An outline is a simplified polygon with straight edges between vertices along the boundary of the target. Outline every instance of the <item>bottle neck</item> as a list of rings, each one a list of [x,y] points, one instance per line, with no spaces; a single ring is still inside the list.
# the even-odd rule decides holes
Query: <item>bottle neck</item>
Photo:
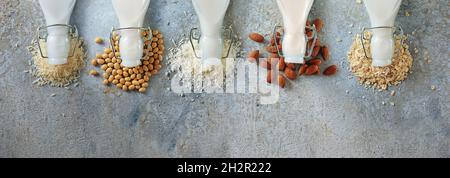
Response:
[[[373,66],[380,67],[382,67],[387,66],[392,64],[392,59],[394,55],[395,47],[395,41],[393,37],[393,31],[390,29],[381,29],[373,33],[373,35],[371,39],[371,50]]]
[[[380,38],[385,38],[390,39],[388,38],[393,38],[394,30],[389,28],[381,28],[379,29],[373,29],[372,32],[373,37]]]
[[[219,38],[222,36],[223,30],[222,31],[223,24],[223,20],[216,23],[212,23],[204,21],[201,21],[201,35],[204,36],[212,38]]]
[[[120,50],[120,56],[122,59],[122,64],[126,67],[135,67],[141,64],[141,59],[144,53],[144,42],[140,32],[140,30],[131,29],[129,30],[125,30],[121,31],[120,36],[119,46]]]

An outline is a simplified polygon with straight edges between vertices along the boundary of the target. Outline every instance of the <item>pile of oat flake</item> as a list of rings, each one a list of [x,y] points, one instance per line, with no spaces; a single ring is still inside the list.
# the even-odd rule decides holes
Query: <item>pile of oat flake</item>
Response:
[[[352,46],[348,54],[348,61],[350,65],[350,71],[356,76],[360,83],[368,88],[372,87],[378,90],[383,91],[388,89],[388,87],[398,85],[407,78],[412,69],[413,59],[409,51],[409,47],[406,42],[407,38],[406,36],[395,36],[396,43],[395,46],[395,53],[392,61],[392,65],[384,67],[376,67],[372,66],[372,59],[366,58],[363,46],[360,40],[360,34],[354,38]],[[368,53],[368,56],[371,56],[370,51],[370,40],[364,40],[364,44]],[[365,39],[370,39],[371,35],[370,32],[365,32]],[[402,40],[404,42],[402,45]]]

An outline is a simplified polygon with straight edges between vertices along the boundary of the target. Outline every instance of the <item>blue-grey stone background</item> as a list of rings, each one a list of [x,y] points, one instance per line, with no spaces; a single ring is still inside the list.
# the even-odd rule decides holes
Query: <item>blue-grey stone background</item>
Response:
[[[88,66],[82,74],[80,86],[71,90],[32,86],[33,78],[23,72],[28,69],[28,62],[31,57],[27,50],[38,26],[43,25],[44,20],[37,0],[0,0],[0,157],[450,157],[450,107],[449,84],[450,78],[449,49],[449,0],[404,0],[397,21],[410,36],[409,44],[415,60],[412,75],[400,86],[391,88],[386,92],[378,92],[361,87],[354,78],[349,79],[348,64],[345,59],[353,36],[369,23],[363,4],[359,4],[354,0],[316,0],[310,18],[320,17],[327,23],[321,36],[322,42],[329,45],[332,55],[331,63],[339,64],[341,71],[334,77],[308,77],[289,84],[288,89],[282,91],[280,103],[273,105],[258,105],[258,95],[248,94],[186,94],[185,98],[166,89],[170,87],[170,80],[164,75],[168,70],[166,57],[162,74],[152,79],[150,90],[144,95],[133,93],[105,93],[100,80],[88,76],[87,71],[93,67]],[[246,38],[249,32],[269,33],[281,19],[275,0],[231,0],[226,21],[242,39],[243,53],[256,46]],[[167,48],[173,47],[171,40],[178,41],[184,38],[190,28],[197,26],[197,18],[189,0],[152,0],[146,21],[147,25],[161,30],[165,35]],[[71,22],[79,28],[81,36],[85,38],[90,60],[103,47],[94,44],[93,39],[98,36],[107,38],[111,27],[118,25],[110,0],[78,0]],[[396,90],[396,96],[389,96],[392,90]],[[431,63],[425,61],[428,52]],[[436,91],[430,90],[433,85],[438,86]]]

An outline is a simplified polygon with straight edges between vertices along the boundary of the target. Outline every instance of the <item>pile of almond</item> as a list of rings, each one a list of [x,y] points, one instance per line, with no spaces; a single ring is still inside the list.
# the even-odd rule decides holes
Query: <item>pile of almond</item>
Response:
[[[337,73],[337,66],[335,65],[328,66],[322,73],[321,68],[324,62],[330,59],[330,55],[329,48],[325,45],[321,45],[319,37],[313,45],[313,40],[308,40],[308,46],[313,47],[313,51],[311,55],[311,59],[307,59],[305,64],[294,64],[286,63],[283,57],[279,57],[278,48],[281,54],[283,49],[281,39],[281,32],[277,32],[276,36],[272,35],[270,41],[266,41],[264,36],[258,33],[252,33],[248,36],[251,40],[261,44],[267,45],[265,50],[267,53],[266,59],[263,58],[261,52],[258,50],[251,51],[248,56],[248,60],[251,62],[258,62],[259,66],[268,69],[267,80],[268,83],[273,83],[272,79],[273,75],[278,75],[276,78],[280,87],[284,88],[286,84],[286,78],[290,80],[296,80],[300,76],[305,75],[309,76],[322,74],[326,76],[330,76]],[[315,19],[313,22],[316,28],[317,32],[321,32],[324,26],[324,22],[320,19]],[[308,37],[312,37],[313,33],[308,27],[305,32]],[[308,20],[306,26],[311,27],[311,22]],[[277,69],[272,69],[272,66],[276,66]],[[276,70],[280,71],[277,74]],[[275,45],[278,44],[278,47]]]

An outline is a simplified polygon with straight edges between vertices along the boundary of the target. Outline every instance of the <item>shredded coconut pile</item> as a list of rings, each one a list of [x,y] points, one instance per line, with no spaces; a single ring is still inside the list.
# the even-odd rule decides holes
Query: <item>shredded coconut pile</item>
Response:
[[[48,65],[48,59],[42,57],[36,44],[36,40],[32,40],[32,45],[28,48],[31,54],[32,54],[32,58],[30,62],[31,68],[29,72],[35,77],[38,78],[32,83],[41,86],[49,85],[53,87],[67,87],[73,83],[78,82],[80,71],[84,68],[86,55],[85,50],[83,45],[84,41],[83,39],[72,39],[71,44],[72,47],[75,46],[73,56],[68,58],[68,63],[61,65]],[[41,49],[45,55],[47,50],[45,41],[41,40]],[[72,48],[70,52],[72,55]]]
[[[353,74],[357,77],[360,83],[368,88],[372,87],[381,91],[387,90],[389,86],[398,85],[406,79],[411,70],[413,62],[413,59],[409,51],[409,46],[405,43],[402,45],[401,43],[402,39],[405,41],[408,39],[404,36],[395,36],[396,39],[395,52],[392,62],[392,65],[385,67],[372,67],[372,60],[365,57],[363,46],[360,40],[360,35],[358,35],[353,39],[353,44],[348,54],[348,60],[350,65],[350,69]],[[370,51],[370,40],[364,40],[364,45],[366,46],[366,50],[369,56],[371,56]],[[365,35],[366,39],[370,39],[371,35],[368,31],[363,35]]]
[[[241,43],[236,41],[232,44],[228,59],[221,59],[222,64],[214,67],[208,68],[203,68],[202,60],[195,57],[195,55],[189,40],[181,40],[176,47],[172,49],[167,58],[170,60],[170,66],[171,72],[180,79],[185,80],[190,80],[192,83],[192,92],[201,92],[206,91],[212,89],[222,89],[226,86],[229,81],[225,80],[225,77],[234,75],[236,59],[238,52],[239,54]],[[224,49],[223,54],[226,54],[230,46],[230,41],[225,40],[224,45]],[[196,44],[194,44],[198,54],[202,54],[201,53]]]

